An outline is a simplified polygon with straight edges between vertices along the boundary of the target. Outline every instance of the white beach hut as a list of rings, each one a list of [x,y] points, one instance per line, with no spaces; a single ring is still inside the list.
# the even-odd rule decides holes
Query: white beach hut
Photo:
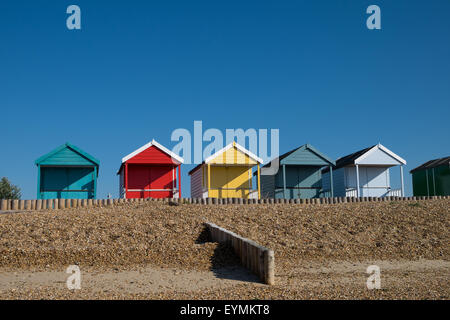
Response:
[[[338,159],[335,166],[332,171],[332,179],[330,179],[330,168],[323,169],[322,174],[323,190],[331,190],[330,180],[333,181],[334,195],[338,197],[373,197],[396,196],[404,196],[403,170],[403,166],[406,165],[406,161],[382,145],[378,144]],[[400,169],[400,177],[401,185],[400,189],[391,189],[390,168],[398,165]]]

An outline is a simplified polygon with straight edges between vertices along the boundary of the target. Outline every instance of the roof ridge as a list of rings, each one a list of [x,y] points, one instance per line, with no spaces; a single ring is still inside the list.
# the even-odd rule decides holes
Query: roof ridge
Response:
[[[50,157],[59,152],[65,148],[68,148],[82,157],[86,158],[89,161],[93,163],[98,166],[100,165],[100,161],[85,151],[74,145],[68,142],[65,142],[65,143],[55,148],[54,149],[35,160],[35,164],[38,165],[45,160]]]
[[[410,171],[410,173],[421,170],[434,168],[438,167],[442,165],[449,164],[450,166],[450,156],[448,156],[444,157],[435,159],[429,160],[423,163]]]

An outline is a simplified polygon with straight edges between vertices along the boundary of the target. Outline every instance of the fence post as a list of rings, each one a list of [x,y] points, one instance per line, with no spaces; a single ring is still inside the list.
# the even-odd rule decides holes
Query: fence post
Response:
[[[4,211],[8,210],[8,200],[4,199],[3,199],[1,200],[0,201],[0,211]]]
[[[36,201],[35,210],[41,210],[42,206],[42,201],[41,199],[37,199]]]
[[[17,210],[19,206],[19,200],[12,200],[11,206],[11,210]]]
[[[265,279],[265,283],[271,285],[275,284],[274,283],[274,254],[273,250],[267,250],[264,252],[265,272],[264,271]]]

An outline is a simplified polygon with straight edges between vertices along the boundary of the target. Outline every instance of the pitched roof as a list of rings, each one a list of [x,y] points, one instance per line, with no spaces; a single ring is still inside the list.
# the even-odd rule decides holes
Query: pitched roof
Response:
[[[123,163],[132,158],[143,151],[153,146],[157,147],[159,149],[170,156],[177,161],[181,163],[185,162],[184,161],[183,158],[182,158],[173,152],[163,146],[153,139],[152,141],[143,146],[124,157],[122,159],[122,163]]]
[[[199,164],[192,169],[188,172],[188,175],[190,175],[195,171],[200,168],[204,163],[205,165],[205,163],[203,160],[202,163]]]
[[[190,175],[200,167],[204,164],[208,163],[231,148],[235,147],[242,152],[254,160],[262,164],[263,160],[251,152],[240,145],[233,141],[233,142],[229,144],[223,148],[207,158],[187,173]]]
[[[357,164],[359,160],[362,160],[365,156],[369,154],[370,151],[376,148],[380,149],[388,154],[393,158],[399,162],[406,165],[406,161],[385,147],[379,143],[379,144],[360,150],[346,156],[340,158],[336,160],[336,164],[335,169],[338,169],[346,166],[351,165]],[[321,171],[324,173],[329,171],[329,168],[325,168]]]
[[[74,152],[78,154],[82,157],[85,158],[91,162],[98,167],[100,163],[100,161],[86,152],[68,142],[66,142],[66,143],[58,147],[46,154],[38,158],[35,162],[36,165],[40,165],[42,163],[47,159],[61,151],[66,148],[70,149]]]
[[[443,165],[450,165],[450,155],[449,157],[445,157],[428,161],[421,165],[411,170],[410,173],[416,172],[416,171],[434,168]]]
[[[375,145],[370,147],[369,147],[355,152],[351,154],[347,155],[336,160],[336,169],[352,164],[354,164],[356,159],[360,158],[359,157],[367,152],[377,145]]]
[[[254,160],[260,163],[263,163],[263,160],[254,154],[237,143],[233,141],[233,142],[229,144],[204,160],[206,164],[207,163],[225,152],[233,147],[236,147],[237,149],[245,154]]]
[[[312,152],[316,155],[321,158],[325,161],[331,163],[329,164],[335,165],[335,161],[331,159],[327,156],[322,153],[309,144],[305,144],[301,146],[289,151],[278,157],[278,160],[281,162],[284,159],[288,157],[293,153],[296,151],[301,150],[305,150],[307,149]],[[275,158],[269,163],[263,166],[264,168],[269,166],[270,164],[271,166],[272,161],[276,160],[277,158]]]

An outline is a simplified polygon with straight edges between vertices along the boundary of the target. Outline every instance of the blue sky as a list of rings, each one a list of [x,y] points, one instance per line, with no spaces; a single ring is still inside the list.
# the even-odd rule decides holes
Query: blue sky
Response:
[[[101,160],[98,197],[118,194],[118,179],[116,174],[121,158],[154,138],[171,149],[176,144],[169,139],[175,128],[193,129],[193,120],[202,120],[204,128],[253,128],[280,129],[280,153],[308,142],[331,157],[336,158],[380,142],[407,160],[405,179],[407,194],[411,194],[410,169],[430,159],[449,155],[450,81],[450,0],[416,1],[311,1],[196,1],[44,1],[2,0],[0,5],[0,121],[2,129],[0,173],[22,188],[24,198],[35,198],[37,173],[33,160],[68,141]],[[66,28],[66,8],[73,3],[81,7],[83,30],[71,31]],[[381,30],[367,30],[365,9],[373,3],[381,8]],[[183,166],[182,171],[182,190],[185,196],[189,195],[189,180],[187,173],[193,166]],[[391,176],[398,177],[398,169],[394,169]]]

